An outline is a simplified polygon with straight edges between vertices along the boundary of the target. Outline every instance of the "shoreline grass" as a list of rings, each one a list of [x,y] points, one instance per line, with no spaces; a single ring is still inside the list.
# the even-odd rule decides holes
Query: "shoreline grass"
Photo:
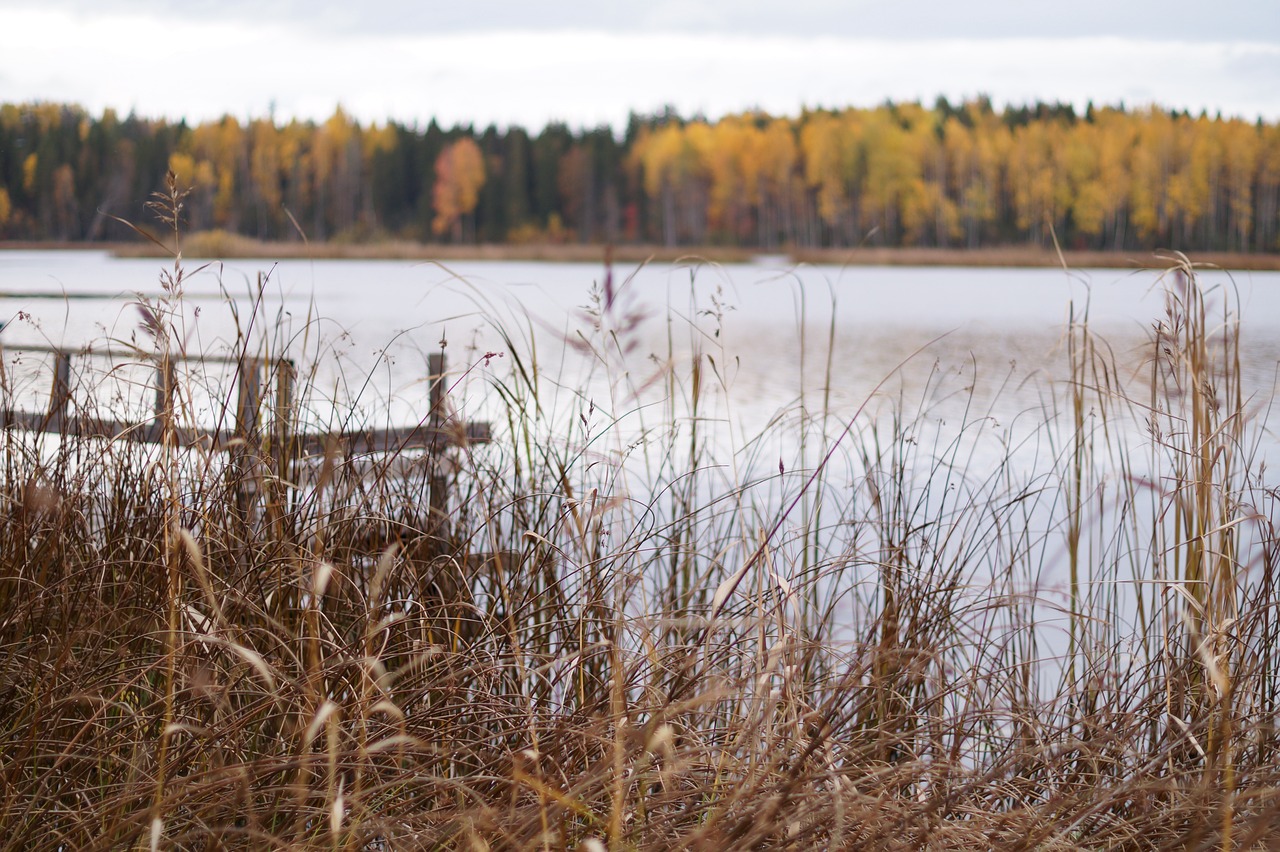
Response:
[[[814,265],[1057,268],[1064,263],[1075,269],[1113,268],[1118,269],[1172,268],[1177,265],[1176,254],[1166,252],[1058,251],[1051,247],[1003,246],[974,249],[886,248],[781,250],[774,252],[715,246],[671,248],[662,246],[621,244],[610,247],[613,259],[618,263],[669,262],[698,258],[720,263],[747,263],[759,258]],[[466,245],[430,244],[407,241],[351,242],[268,242],[223,232],[205,232],[189,235],[184,242],[184,256],[194,259],[324,259],[526,261],[600,264],[605,256],[606,246],[589,244],[486,244]],[[126,258],[163,258],[166,252],[150,243],[61,243],[0,241],[0,250],[95,250]],[[1195,255],[1198,264],[1239,271],[1280,271],[1280,253],[1204,252]]]
[[[1087,305],[1072,313],[1067,387],[1052,387],[1045,423],[1000,438],[1044,446],[1042,471],[980,459],[972,442],[992,425],[982,411],[966,411],[956,431],[937,431],[928,401],[874,397],[853,418],[837,417],[828,403],[839,365],[802,366],[796,401],[767,431],[726,449],[709,438],[706,418],[728,391],[707,328],[673,323],[656,377],[630,369],[631,319],[605,279],[575,341],[611,392],[596,400],[547,370],[525,329],[503,327],[504,358],[459,366],[453,395],[465,414],[470,393],[498,400],[500,440],[390,474],[390,460],[353,460],[335,447],[301,474],[270,441],[228,458],[177,442],[198,394],[180,382],[161,417],[170,439],[156,446],[92,439],[45,440],[9,429],[0,436],[0,630],[1,846],[58,849],[490,849],[537,850],[1270,848],[1280,841],[1280,618],[1276,618],[1280,491],[1257,457],[1272,425],[1239,387],[1241,327],[1229,304],[1204,295],[1185,259],[1168,277],[1169,300],[1138,370],[1118,361],[1088,327]],[[149,306],[154,360],[162,366],[182,352],[182,266],[163,271],[163,298]],[[279,358],[265,313],[242,318],[241,352]],[[333,407],[303,369],[297,417]],[[794,439],[793,453],[775,466],[769,437],[782,429]],[[445,517],[429,514],[442,476],[452,481]]]

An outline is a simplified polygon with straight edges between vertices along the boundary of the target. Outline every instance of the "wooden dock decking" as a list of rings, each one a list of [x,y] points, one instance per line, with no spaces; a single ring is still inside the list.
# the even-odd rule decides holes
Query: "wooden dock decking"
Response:
[[[134,423],[73,412],[71,358],[79,355],[121,358],[140,364],[148,363],[135,352],[116,350],[75,350],[46,346],[17,346],[13,350],[54,355],[52,386],[47,410],[38,412],[0,408],[0,428],[73,436],[155,443],[172,440],[178,445],[218,452],[262,450],[268,448],[283,468],[303,458],[332,452],[335,448],[345,456],[393,453],[408,450],[432,450],[491,441],[491,429],[487,422],[451,422],[445,418],[447,363],[443,352],[428,355],[429,411],[419,424],[403,427],[380,427],[331,432],[295,432],[291,425],[298,422],[293,409],[296,371],[293,361],[245,356],[175,356],[155,362],[153,418]],[[228,428],[210,429],[175,428],[169,421],[176,385],[175,361],[221,364],[234,371],[237,390],[234,424]],[[274,379],[275,395],[269,422],[263,423],[263,386]]]

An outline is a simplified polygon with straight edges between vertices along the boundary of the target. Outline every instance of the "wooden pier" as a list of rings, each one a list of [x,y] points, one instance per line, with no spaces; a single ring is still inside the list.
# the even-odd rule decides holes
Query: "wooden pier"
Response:
[[[265,359],[256,357],[196,356],[144,357],[135,352],[116,350],[75,350],[44,346],[17,346],[12,350],[53,355],[53,375],[49,403],[45,412],[0,408],[0,428],[78,437],[160,444],[168,440],[178,447],[228,453],[242,484],[238,500],[246,509],[255,499],[253,470],[259,460],[272,460],[280,475],[296,482],[297,464],[304,459],[336,455],[343,459],[416,450],[425,451],[433,463],[428,464],[432,526],[437,526],[445,515],[448,497],[447,479],[434,461],[449,447],[488,442],[492,438],[488,422],[461,423],[446,418],[447,364],[443,352],[428,355],[429,410],[418,424],[404,427],[379,427],[327,432],[298,431],[295,394],[296,368],[290,359]],[[135,422],[99,417],[73,409],[72,358],[77,356],[106,358],[154,367],[154,402],[151,419]],[[234,422],[220,428],[196,429],[174,425],[176,366],[181,361],[223,366],[236,384]],[[275,392],[269,410],[264,410],[264,388]]]
[[[361,429],[329,433],[293,433],[285,430],[294,422],[293,389],[297,371],[289,359],[268,360],[254,357],[173,356],[156,367],[154,416],[150,421],[130,422],[73,413],[72,404],[71,358],[78,355],[111,358],[128,357],[138,363],[136,354],[117,351],[78,351],[46,346],[19,346],[16,350],[54,355],[54,373],[48,408],[43,413],[0,408],[0,428],[154,443],[164,440],[165,416],[172,404],[175,385],[175,362],[190,361],[234,367],[238,387],[235,424],[229,428],[206,430],[182,428],[176,430],[178,444],[188,446],[201,445],[216,452],[236,443],[255,442],[262,434],[262,398],[264,385],[274,377],[277,398],[272,419],[281,442],[294,444],[300,456],[321,454],[337,437],[345,451],[355,455],[433,448],[464,443],[483,443],[491,440],[488,423],[448,424],[444,417],[446,362],[442,352],[428,355],[430,412],[422,422],[415,426]]]

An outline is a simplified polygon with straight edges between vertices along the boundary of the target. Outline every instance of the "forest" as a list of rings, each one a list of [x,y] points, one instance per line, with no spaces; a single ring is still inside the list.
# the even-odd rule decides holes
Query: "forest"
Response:
[[[872,108],[806,110],[793,118],[748,112],[712,121],[675,114],[633,115],[625,128],[575,128],[553,123],[534,134],[522,128],[361,123],[339,108],[325,122],[223,119],[197,124],[48,103],[0,104],[0,241],[117,241],[137,238],[121,221],[147,222],[145,204],[171,169],[189,190],[184,223],[191,231],[220,230],[264,240],[375,241],[395,239],[440,243],[596,243],[760,248],[927,247],[971,248],[1060,243],[1073,249],[1273,252],[1280,248],[1280,124],[1165,110],[1044,104],[998,109],[982,97],[960,104],[888,103]]]

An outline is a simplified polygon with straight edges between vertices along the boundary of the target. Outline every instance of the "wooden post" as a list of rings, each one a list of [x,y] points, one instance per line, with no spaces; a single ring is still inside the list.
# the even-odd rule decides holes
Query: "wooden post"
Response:
[[[276,395],[274,417],[274,437],[276,445],[276,461],[279,475],[287,478],[292,476],[291,466],[297,455],[297,444],[293,434],[293,427],[295,415],[293,408],[293,388],[296,377],[296,368],[292,360],[281,358],[276,363]]]
[[[255,359],[244,359],[239,372],[239,380],[236,427],[236,436],[247,441],[257,438],[261,389],[261,364]]]
[[[429,506],[426,533],[432,549],[437,556],[445,552],[450,536],[448,516],[448,483],[443,464],[443,452],[447,444],[443,434],[446,381],[446,360],[443,352],[428,354],[429,387],[429,406],[428,425],[432,433],[428,447],[428,466]]]
[[[276,393],[272,434],[275,475],[273,488],[268,501],[273,523],[282,524],[288,507],[296,504],[295,462],[299,454],[300,444],[293,433],[295,418],[293,407],[293,388],[297,369],[291,359],[281,358],[275,362],[276,376]]]
[[[248,519],[257,490],[255,463],[259,447],[259,413],[261,393],[261,363],[258,359],[243,358],[240,363],[235,437],[237,442],[233,450],[233,470],[237,506],[242,518]]]
[[[61,431],[65,428],[69,411],[70,397],[70,361],[71,353],[64,350],[56,350],[55,355],[55,365],[53,382],[47,419],[49,431]]]

